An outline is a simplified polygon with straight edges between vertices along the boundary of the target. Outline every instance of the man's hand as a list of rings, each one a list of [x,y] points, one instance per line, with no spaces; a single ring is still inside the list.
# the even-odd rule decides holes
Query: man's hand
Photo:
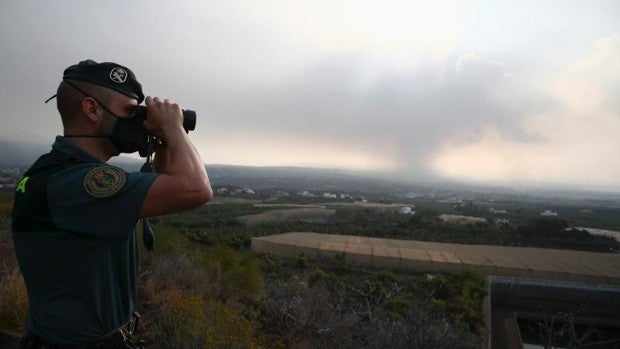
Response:
[[[160,139],[167,141],[170,134],[172,132],[178,131],[178,129],[182,129],[183,116],[180,107],[175,103],[170,103],[168,99],[161,100],[161,98],[148,96],[145,101],[147,112],[146,120],[143,125],[148,132]]]

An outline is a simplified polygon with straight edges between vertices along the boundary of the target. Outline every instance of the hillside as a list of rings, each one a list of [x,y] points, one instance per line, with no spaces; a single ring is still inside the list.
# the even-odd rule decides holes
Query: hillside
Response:
[[[426,347],[441,348],[477,348],[481,345],[483,328],[481,300],[485,293],[483,281],[466,272],[455,275],[395,274],[389,271],[371,271],[348,261],[345,255],[334,255],[333,259],[320,262],[301,256],[293,259],[282,259],[269,254],[238,250],[227,246],[200,244],[181,229],[160,221],[155,227],[157,240],[155,252],[142,251],[139,310],[142,314],[142,327],[137,336],[149,342],[149,348],[209,348],[224,347],[247,348],[302,348],[306,347],[339,348],[345,347],[380,348],[387,346],[394,348]],[[27,300],[22,278],[17,270],[9,236],[7,210],[1,215],[0,264],[4,266],[0,275],[0,348],[10,347],[22,332]]]

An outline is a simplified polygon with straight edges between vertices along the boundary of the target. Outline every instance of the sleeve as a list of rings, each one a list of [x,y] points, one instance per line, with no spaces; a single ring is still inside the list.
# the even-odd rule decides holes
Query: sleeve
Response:
[[[88,164],[74,167],[58,173],[51,177],[47,187],[48,201],[54,225],[59,229],[83,234],[119,238],[126,238],[134,229],[137,222],[142,204],[151,186],[159,174],[134,172],[128,173],[121,169],[113,166]]]

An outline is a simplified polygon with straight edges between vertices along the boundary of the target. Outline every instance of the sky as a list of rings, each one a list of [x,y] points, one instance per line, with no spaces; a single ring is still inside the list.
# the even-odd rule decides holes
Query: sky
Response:
[[[301,166],[363,170],[405,180],[440,180],[500,184],[558,184],[620,192],[620,1],[413,1],[409,0],[219,1],[129,1],[7,0],[0,3],[0,70],[1,140],[50,144],[62,128],[54,103],[42,103],[54,94],[65,68],[84,59],[116,62],[132,69],[148,95],[170,98],[184,108],[197,110],[197,129],[190,134],[206,164]]]

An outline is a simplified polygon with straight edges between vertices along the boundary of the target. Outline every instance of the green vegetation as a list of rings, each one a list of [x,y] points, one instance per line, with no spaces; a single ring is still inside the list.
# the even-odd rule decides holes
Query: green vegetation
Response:
[[[21,274],[18,268],[10,235],[10,217],[4,212],[0,212],[0,347],[3,342],[10,342],[22,334],[23,330],[23,324],[26,314],[28,305],[26,288]]]
[[[235,219],[239,216],[258,213],[286,207],[255,207],[250,204],[218,204],[205,206],[199,210],[174,215],[160,219],[162,223],[178,228],[193,240],[209,246],[220,244],[235,248],[249,247],[252,237],[296,231],[307,231],[332,234],[365,236],[425,241],[446,242],[469,244],[484,244],[508,246],[524,246],[582,250],[605,252],[618,249],[618,242],[609,237],[592,235],[584,231],[569,228],[569,222],[564,218],[533,216],[521,220],[516,224],[472,223],[464,225],[444,222],[437,216],[443,213],[435,208],[419,207],[415,215],[402,215],[394,210],[373,208],[345,207],[335,207],[336,213],[327,223],[283,222],[273,222],[246,227]],[[466,205],[466,211],[486,211],[471,205]],[[454,210],[447,213],[458,214],[463,212]],[[492,216],[487,219],[492,222]]]
[[[222,246],[193,245],[185,235],[174,229],[164,225],[159,224],[155,227],[157,234],[156,252],[143,254],[142,267],[145,271],[140,282],[140,303],[139,307],[146,325],[142,333],[143,339],[150,343],[148,347],[163,348],[255,348],[262,347],[260,333],[256,331],[255,321],[264,292],[263,280],[259,262],[250,254],[244,254]]]
[[[478,347],[481,341],[482,321],[481,302],[484,292],[468,291],[484,289],[483,281],[467,273],[456,275],[397,275],[389,271],[366,271],[348,260],[346,254],[335,255],[332,261],[319,264],[303,255],[293,259],[281,259],[268,254],[243,253],[221,245],[209,246],[198,244],[180,230],[164,224],[162,218],[156,226],[157,240],[154,252],[142,254],[139,306],[144,326],[139,332],[140,338],[146,340],[151,348],[285,348],[300,346],[333,348],[342,347],[405,347],[465,348]],[[27,301],[23,281],[16,268],[10,273],[1,273],[0,343],[12,343],[22,332]],[[8,261],[14,263],[14,255],[2,257]]]
[[[482,298],[485,294],[484,282],[469,272],[452,275],[395,274],[389,271],[373,271],[365,270],[348,261],[344,253],[336,254],[331,262],[321,264],[313,263],[301,267],[299,261],[306,257],[288,260],[277,259],[266,252],[260,255],[264,269],[269,271],[266,281],[267,297],[263,300],[262,313],[262,328],[280,347],[287,348],[302,344],[309,347],[333,348],[350,347],[375,348],[427,348],[471,348],[480,346],[483,327]]]
[[[425,202],[415,207],[416,215],[403,215],[390,209],[335,206],[336,213],[327,223],[275,222],[245,227],[235,217],[288,208],[284,206],[255,207],[251,204],[209,204],[197,210],[153,219],[156,235],[155,252],[142,251],[139,310],[143,315],[140,337],[149,343],[149,348],[269,348],[314,347],[407,348],[411,347],[466,348],[480,347],[484,330],[482,300],[486,293],[485,283],[468,270],[455,274],[403,274],[387,270],[367,270],[348,259],[346,253],[336,253],[331,260],[318,262],[303,254],[291,259],[279,258],[267,253],[255,254],[248,249],[252,237],[296,231],[477,244],[548,247],[605,251],[617,247],[617,242],[609,238],[593,236],[584,231],[567,228],[574,226],[594,226],[611,229],[619,227],[619,209],[549,206],[531,207],[514,203],[494,203],[497,208],[508,209],[509,224],[480,223],[461,225],[444,222],[437,217],[441,214],[467,214],[485,218],[491,223],[496,216],[488,211],[488,204],[468,203],[458,206],[435,202]],[[0,197],[0,344],[8,343],[22,332],[27,303],[26,290],[16,265],[9,234],[11,203],[10,197]],[[562,212],[561,218],[539,217],[541,207]],[[300,203],[291,197],[278,201]]]
[[[481,303],[485,288],[482,280],[467,272],[455,276],[449,275],[397,275],[387,270],[375,272],[362,269],[350,262],[344,253],[336,254],[330,263],[318,264],[302,254],[294,259],[281,259],[267,253],[258,254],[237,252],[222,246],[208,246],[192,244],[184,235],[160,222],[156,228],[158,239],[155,253],[144,258],[144,267],[148,272],[141,282],[142,307],[153,324],[145,338],[151,342],[164,343],[162,347],[197,348],[219,347],[223,342],[225,347],[265,347],[286,348],[297,345],[309,345],[313,347],[376,347],[383,343],[395,348],[417,346],[454,347],[454,343],[462,343],[462,347],[474,347],[480,343],[483,328]]]
[[[10,217],[12,213],[13,209],[13,197],[9,195],[0,193],[0,217]]]
[[[257,228],[250,230],[246,229],[240,222],[236,220],[236,217],[246,215],[256,214],[275,209],[279,207],[258,208],[251,204],[212,204],[193,211],[167,216],[153,220],[153,221],[177,228],[188,235],[194,240],[209,246],[220,244],[236,248],[249,245],[252,236],[266,235],[260,233],[261,229]]]
[[[6,269],[0,269],[0,345],[3,340],[8,340],[20,336],[23,331],[23,324],[26,314],[28,305],[26,288],[21,274],[17,268],[13,266],[10,270]]]

